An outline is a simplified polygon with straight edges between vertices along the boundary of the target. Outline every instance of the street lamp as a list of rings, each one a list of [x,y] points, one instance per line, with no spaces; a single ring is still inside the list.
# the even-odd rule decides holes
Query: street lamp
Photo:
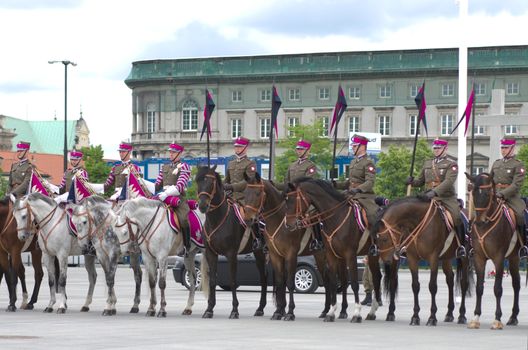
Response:
[[[61,61],[48,61],[49,64],[62,63],[64,66],[65,77],[64,84],[64,148],[63,155],[64,157],[63,162],[63,167],[65,172],[67,169],[68,148],[67,139],[67,77],[68,65],[76,66],[76,63],[68,60],[63,60]]]

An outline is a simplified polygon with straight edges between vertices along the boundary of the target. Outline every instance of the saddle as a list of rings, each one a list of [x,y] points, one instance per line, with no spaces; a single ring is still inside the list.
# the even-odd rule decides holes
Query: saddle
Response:
[[[78,234],[77,229],[74,224],[72,220],[73,216],[73,208],[66,208],[64,207],[66,206],[61,204],[62,207],[65,208],[66,212],[68,226],[70,235],[71,235],[74,237],[78,237]]]
[[[227,200],[229,204],[233,207],[235,214],[236,217],[239,223],[245,228],[247,228],[247,225],[244,219],[244,208],[243,204],[229,197]]]
[[[367,218],[366,211],[359,201],[358,201],[350,196],[348,199],[348,204],[352,207],[354,211],[356,222],[360,230],[360,232],[364,232],[366,228],[367,228],[369,223]]]
[[[202,223],[195,211],[198,207],[196,201],[192,200],[187,200],[190,210],[187,218],[189,223],[190,231],[190,238],[198,247],[203,248],[205,247],[203,237],[202,235],[203,227]],[[180,233],[180,225],[179,220],[173,208],[167,205],[167,216],[168,222],[170,226],[175,233]]]

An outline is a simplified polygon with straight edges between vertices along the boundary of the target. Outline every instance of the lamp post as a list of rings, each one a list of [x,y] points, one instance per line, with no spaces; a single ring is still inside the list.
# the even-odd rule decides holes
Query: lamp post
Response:
[[[64,136],[64,146],[63,155],[64,157],[63,162],[63,167],[65,172],[67,168],[68,149],[67,136],[67,79],[68,65],[76,66],[76,63],[68,60],[63,60],[61,61],[48,61],[49,64],[62,63],[64,66],[64,73],[65,71],[64,80]]]

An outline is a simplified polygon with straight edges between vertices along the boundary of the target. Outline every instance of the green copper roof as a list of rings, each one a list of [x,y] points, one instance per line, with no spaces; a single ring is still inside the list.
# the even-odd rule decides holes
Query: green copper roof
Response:
[[[193,80],[240,79],[263,79],[320,75],[353,75],[358,74],[365,75],[377,73],[381,74],[406,72],[441,71],[458,71],[458,49],[454,48],[442,49],[355,52],[322,53],[306,54],[233,57],[201,58],[160,60],[153,60],[133,62],[132,69],[125,82],[130,87],[139,84],[151,82],[187,80]],[[468,51],[469,69],[489,70],[498,69],[528,69],[528,46],[504,46],[497,47],[470,48]]]
[[[13,146],[12,150],[16,151],[16,145],[20,140],[31,142],[31,152],[50,154],[63,154],[64,144],[64,120],[44,121],[28,121],[6,116],[4,120],[4,128],[13,130],[16,135],[13,140]],[[75,144],[75,131],[77,120],[71,120],[67,122],[68,150],[72,149]]]

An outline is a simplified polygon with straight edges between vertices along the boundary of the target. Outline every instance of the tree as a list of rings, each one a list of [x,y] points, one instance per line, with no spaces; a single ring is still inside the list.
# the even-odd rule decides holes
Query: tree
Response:
[[[403,197],[406,195],[406,187],[405,182],[409,174],[412,155],[412,150],[404,146],[390,146],[387,153],[381,152],[379,156],[379,160],[377,166],[380,170],[376,178],[375,187],[375,194],[383,196],[392,199]],[[414,171],[414,177],[419,176],[425,160],[433,157],[432,151],[427,143],[424,139],[419,139],[417,144]],[[420,189],[416,189],[418,192]]]
[[[518,159],[523,162],[525,168],[525,170],[528,165],[528,144],[524,144],[519,150],[517,157],[517,159]],[[524,181],[522,186],[521,189],[521,196],[526,197],[528,196],[528,181]]]
[[[0,198],[2,198],[5,196],[7,189],[8,184],[8,180],[6,177],[2,176],[0,176]]]
[[[100,183],[105,182],[107,178],[111,168],[109,165],[107,165],[103,158],[104,156],[104,152],[101,145],[96,146],[84,147],[80,150],[84,153],[84,163],[89,176],[90,182],[96,183]]]
[[[326,172],[331,166],[332,157],[331,148],[331,142],[329,138],[325,136],[323,138],[324,129],[322,120],[318,120],[312,125],[298,125],[294,127],[287,128],[291,132],[289,137],[279,142],[279,147],[287,149],[282,155],[275,158],[275,180],[278,182],[283,182],[289,166],[293,162],[298,158],[295,149],[296,144],[301,138],[311,142],[310,158],[316,165],[320,176]]]

